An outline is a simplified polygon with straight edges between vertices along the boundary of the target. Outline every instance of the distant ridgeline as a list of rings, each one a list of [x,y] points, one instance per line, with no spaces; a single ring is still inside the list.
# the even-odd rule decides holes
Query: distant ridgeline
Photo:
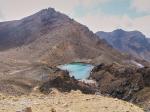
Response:
[[[150,39],[145,37],[146,36],[141,33],[142,32],[136,31],[125,31],[121,29],[117,29],[119,30],[115,30],[112,32],[106,32],[100,31],[96,33],[99,37],[101,39],[103,39],[114,48],[122,52],[128,53],[134,56],[145,60],[150,61],[150,41],[149,41]]]

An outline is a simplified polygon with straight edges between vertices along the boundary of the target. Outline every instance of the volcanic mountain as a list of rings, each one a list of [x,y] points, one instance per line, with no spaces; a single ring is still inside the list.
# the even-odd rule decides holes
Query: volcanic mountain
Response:
[[[101,63],[112,63],[114,62],[121,63],[125,62],[128,58],[116,50],[115,50],[104,41],[99,39],[100,38],[96,35],[85,26],[77,22],[65,15],[61,13],[56,11],[52,8],[48,8],[34,14],[28,17],[18,20],[3,22],[0,23],[0,86],[0,92],[8,92],[12,93],[18,91],[22,93],[28,92],[39,83],[46,80],[54,70],[49,67],[59,66],[57,65],[64,64],[74,62],[89,62],[94,64]]]
[[[142,59],[144,59],[148,61],[150,61],[150,43],[149,38],[146,38],[146,36],[140,32],[138,31],[125,31],[121,29],[118,29],[112,32],[106,32],[100,31],[96,33],[100,38],[101,39],[103,39],[109,43],[107,44],[109,44],[114,48],[122,52],[128,53],[136,57],[138,57]]]
[[[65,15],[59,12],[58,12],[51,8],[48,8],[28,17],[21,19],[23,20],[18,20],[5,22],[1,22],[0,25],[0,59],[2,60],[10,58],[8,59],[19,61],[25,61],[34,62],[41,61],[49,63],[51,65],[56,65],[64,63],[67,63],[80,60],[91,60],[98,57],[103,61],[112,62],[116,60],[121,61],[119,60],[123,57],[118,52],[114,50],[103,41],[101,40],[94,34],[85,26],[84,26]],[[115,58],[114,56],[115,53]]]

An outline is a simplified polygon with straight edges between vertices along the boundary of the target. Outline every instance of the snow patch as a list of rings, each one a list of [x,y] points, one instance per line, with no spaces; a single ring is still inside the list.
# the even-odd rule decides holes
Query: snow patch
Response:
[[[145,67],[141,64],[133,60],[131,62],[137,66],[141,68]]]

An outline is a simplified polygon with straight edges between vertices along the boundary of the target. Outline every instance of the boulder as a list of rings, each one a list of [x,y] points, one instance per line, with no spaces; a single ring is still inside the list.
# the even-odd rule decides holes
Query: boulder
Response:
[[[20,111],[15,111],[18,112],[32,112],[32,111],[31,107],[26,107],[26,108]]]

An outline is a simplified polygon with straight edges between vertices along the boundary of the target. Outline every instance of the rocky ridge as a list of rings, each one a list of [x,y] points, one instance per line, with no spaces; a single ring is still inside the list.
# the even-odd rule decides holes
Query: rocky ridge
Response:
[[[150,61],[150,46],[149,37],[148,39],[145,35],[138,31],[125,31],[121,29],[116,29],[118,30],[115,30],[111,32],[106,32],[100,31],[96,33],[99,37],[101,39],[103,39],[110,45],[114,48],[120,51],[120,52],[127,53],[138,58],[148,61]]]

